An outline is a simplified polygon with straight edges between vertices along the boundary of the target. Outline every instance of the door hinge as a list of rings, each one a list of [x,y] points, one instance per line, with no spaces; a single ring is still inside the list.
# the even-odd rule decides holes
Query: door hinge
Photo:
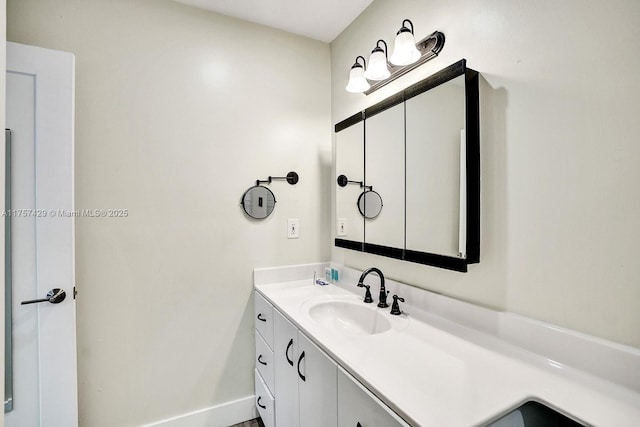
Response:
[[[73,290],[73,298],[76,299],[77,293],[76,287],[74,285]]]

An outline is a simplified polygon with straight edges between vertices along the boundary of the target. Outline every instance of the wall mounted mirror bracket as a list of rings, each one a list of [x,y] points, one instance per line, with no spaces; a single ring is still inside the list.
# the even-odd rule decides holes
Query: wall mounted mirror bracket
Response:
[[[262,185],[264,183],[269,184],[276,180],[285,180],[291,185],[297,184],[299,180],[299,175],[293,171],[282,177],[269,176],[266,180],[256,180],[256,185],[249,188],[243,195],[240,203],[245,213],[250,217],[256,219],[263,219],[269,216],[274,210],[276,201],[275,196],[270,189]]]
[[[299,179],[299,177],[297,173],[293,171],[291,171],[284,177],[278,177],[270,176],[265,180],[256,180],[256,185],[258,186],[262,184],[263,183],[267,183],[269,184],[273,182],[271,181],[278,180],[286,180],[289,184],[294,185],[298,183]]]

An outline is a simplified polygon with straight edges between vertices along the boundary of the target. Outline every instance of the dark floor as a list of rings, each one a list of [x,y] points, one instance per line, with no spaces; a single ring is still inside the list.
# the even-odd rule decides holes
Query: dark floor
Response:
[[[231,426],[229,427],[264,427],[264,425],[260,418],[255,418],[257,419],[247,421],[242,423]]]

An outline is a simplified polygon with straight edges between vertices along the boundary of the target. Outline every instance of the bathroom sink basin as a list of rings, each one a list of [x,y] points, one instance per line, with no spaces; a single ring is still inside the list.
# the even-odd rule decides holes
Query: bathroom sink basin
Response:
[[[486,426],[489,427],[585,427],[583,424],[556,410],[539,401],[533,400],[529,400],[506,414],[499,419]]]
[[[316,302],[309,305],[308,312],[309,317],[323,326],[334,330],[338,332],[369,335],[377,334],[385,332],[391,329],[391,322],[383,315],[379,311],[374,304],[366,304],[358,300],[341,300],[328,300]]]

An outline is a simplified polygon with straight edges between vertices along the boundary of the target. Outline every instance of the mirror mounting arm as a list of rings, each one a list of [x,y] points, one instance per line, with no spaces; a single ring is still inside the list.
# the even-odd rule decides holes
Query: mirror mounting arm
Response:
[[[259,184],[266,183],[271,184],[273,180],[286,180],[290,185],[294,185],[298,183],[299,179],[299,175],[295,172],[293,171],[288,173],[285,177],[280,177],[268,176],[267,180],[256,180],[256,185],[261,185]]]
[[[344,187],[349,184],[357,184],[361,187],[359,188],[364,188],[369,191],[373,191],[373,186],[365,186],[364,182],[363,181],[359,181],[349,180],[345,175],[341,175],[337,178],[337,182],[340,187]]]

